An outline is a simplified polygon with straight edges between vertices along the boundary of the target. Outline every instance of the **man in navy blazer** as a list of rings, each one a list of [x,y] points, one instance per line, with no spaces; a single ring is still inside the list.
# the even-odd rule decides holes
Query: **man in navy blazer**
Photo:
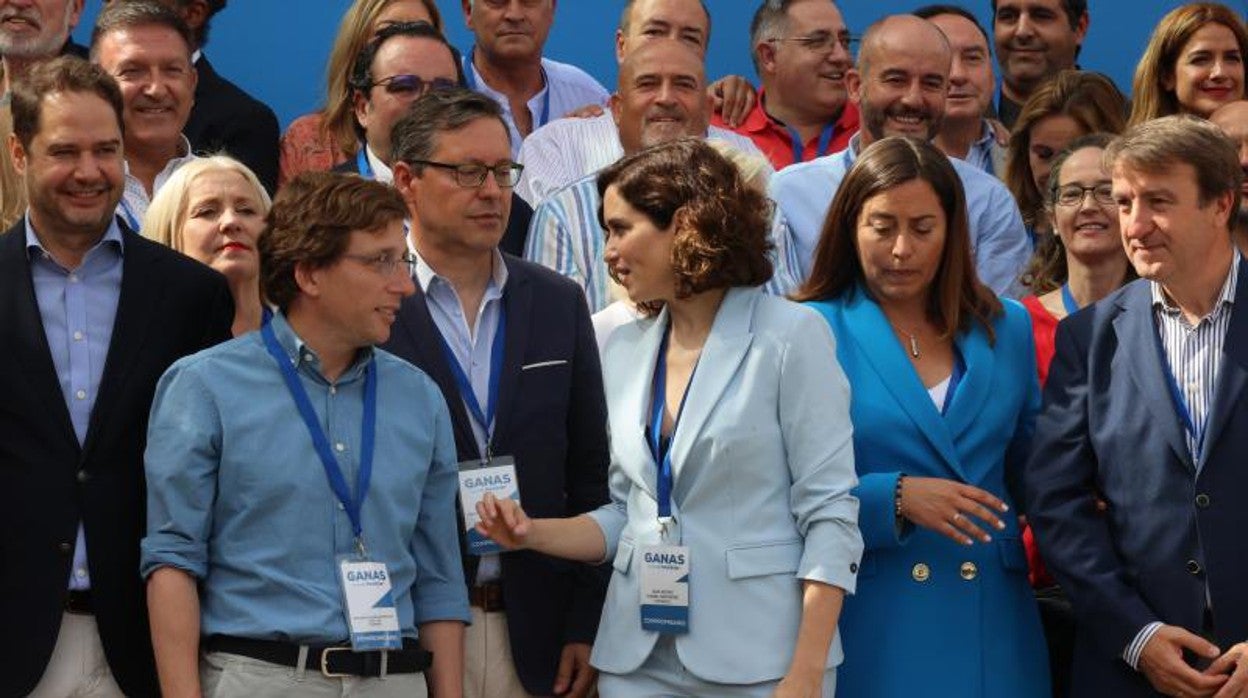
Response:
[[[1113,142],[1106,151],[1119,210],[1124,246],[1141,279],[1060,324],[1031,459],[1025,475],[1029,516],[1043,555],[1074,602],[1077,624],[1072,695],[1123,698],[1155,695],[1236,696],[1248,691],[1248,562],[1242,540],[1248,528],[1248,472],[1244,458],[1248,446],[1248,269],[1231,243],[1231,225],[1240,200],[1243,177],[1233,145],[1205,120],[1176,115],[1138,125]],[[1098,497],[1108,508],[1098,512]]]
[[[417,294],[404,300],[386,349],[424,369],[441,387],[450,409],[460,461],[475,464],[484,459],[514,458],[521,501],[536,516],[566,517],[593,510],[607,501],[606,471],[608,460],[605,401],[600,366],[587,305],[577,285],[553,272],[498,252],[520,166],[514,164],[500,106],[487,96],[457,88],[430,92],[416,101],[394,128],[392,142],[395,185],[406,200],[412,216],[410,243],[417,255]],[[585,696],[596,676],[588,662],[607,586],[606,571],[527,552],[464,557],[474,621],[466,636],[465,697],[496,698],[550,694]]]

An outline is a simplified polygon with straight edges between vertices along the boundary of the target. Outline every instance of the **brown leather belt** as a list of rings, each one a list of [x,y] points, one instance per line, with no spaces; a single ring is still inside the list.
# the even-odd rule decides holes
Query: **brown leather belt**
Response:
[[[64,600],[64,610],[68,613],[78,615],[93,615],[93,604],[90,590],[70,590]]]
[[[496,612],[505,610],[505,605],[501,583],[497,582],[490,582],[478,585],[469,588],[469,600],[471,606],[480,608],[486,612]]]

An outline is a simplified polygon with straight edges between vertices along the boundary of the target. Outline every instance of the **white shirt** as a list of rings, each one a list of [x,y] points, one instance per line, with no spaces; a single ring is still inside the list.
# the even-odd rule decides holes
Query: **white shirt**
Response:
[[[168,161],[165,166],[155,177],[153,183],[153,191],[149,195],[141,181],[131,174],[128,162],[125,163],[124,186],[123,196],[117,212],[134,232],[139,232],[151,200],[174,172],[179,168],[197,157],[193,154],[189,140],[183,134],[178,149],[178,155]]]

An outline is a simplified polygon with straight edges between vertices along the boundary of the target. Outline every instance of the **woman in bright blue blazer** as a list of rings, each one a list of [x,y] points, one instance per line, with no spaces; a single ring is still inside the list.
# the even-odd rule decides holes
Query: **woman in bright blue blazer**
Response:
[[[925,141],[889,137],[867,148],[842,183],[829,212],[810,278],[797,296],[823,315],[836,337],[838,358],[850,381],[855,462],[859,476],[860,526],[866,547],[857,594],[846,600],[840,624],[846,655],[838,677],[839,695],[855,698],[933,696],[967,698],[1047,698],[1050,694],[1045,647],[1034,600],[1029,588],[1014,491],[1026,454],[1039,399],[1030,322],[1022,305],[998,299],[978,281],[973,268],[962,187],[946,157]]]

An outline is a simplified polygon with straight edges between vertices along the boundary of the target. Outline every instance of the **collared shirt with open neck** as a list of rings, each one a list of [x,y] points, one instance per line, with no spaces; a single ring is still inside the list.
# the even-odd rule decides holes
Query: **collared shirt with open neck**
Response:
[[[133,230],[138,232],[151,200],[174,172],[183,165],[198,157],[193,153],[189,140],[183,135],[179,135],[178,155],[168,161],[165,166],[156,176],[153,182],[153,191],[149,195],[141,181],[131,174],[129,163],[125,162],[124,187],[122,200],[118,208],[118,213]]]
[[[761,90],[754,106],[739,127],[729,130],[749,138],[768,159],[777,171],[798,161],[794,158],[795,150],[791,129],[782,121],[770,115],[765,109],[766,91]],[[833,132],[823,152],[819,149],[822,133],[802,144],[802,163],[843,150],[848,144],[850,139],[859,129],[859,112],[856,106],[847,101],[836,119],[832,124]],[[712,119],[712,125],[723,128],[728,128],[721,115],[715,114]]]

